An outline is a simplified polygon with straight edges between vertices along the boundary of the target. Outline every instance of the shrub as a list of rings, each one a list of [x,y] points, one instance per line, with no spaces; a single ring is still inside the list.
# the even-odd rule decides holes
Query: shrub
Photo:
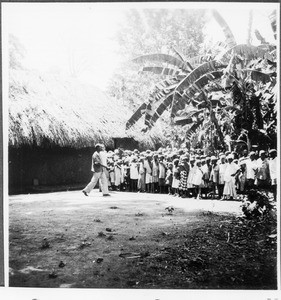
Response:
[[[252,189],[248,193],[245,197],[242,205],[242,210],[244,214],[247,219],[259,219],[264,217],[268,215],[271,210],[272,210],[273,206],[267,193],[263,191],[260,191]]]

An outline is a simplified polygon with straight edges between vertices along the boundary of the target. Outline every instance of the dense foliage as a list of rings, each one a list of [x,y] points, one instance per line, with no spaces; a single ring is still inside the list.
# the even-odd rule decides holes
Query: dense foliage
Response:
[[[118,36],[118,40],[120,45],[120,52],[129,59],[140,55],[165,51],[169,47],[176,47],[183,55],[190,56],[190,55],[195,56],[199,53],[201,43],[203,42],[203,34],[202,30],[204,25],[204,10],[164,9],[133,9],[127,11],[125,22],[121,26]]]
[[[248,44],[237,44],[230,29],[219,13],[213,10],[213,16],[221,26],[225,35],[225,41],[215,45],[204,55],[193,57],[187,57],[174,47],[170,47],[170,53],[146,54],[133,60],[137,63],[143,65],[142,71],[162,75],[153,90],[146,99],[127,122],[127,129],[132,126],[145,114],[145,130],[149,130],[165,111],[170,111],[172,136],[180,143],[189,141],[189,146],[206,148],[210,150],[243,147],[250,149],[252,144],[258,144],[261,148],[276,147],[276,66],[276,46],[267,43],[256,46]],[[262,43],[266,40],[256,31],[256,33]],[[152,63],[151,66],[146,66],[147,62]],[[180,129],[176,125],[181,125]]]
[[[140,55],[160,52],[167,53],[173,49],[177,49],[184,54],[198,55],[200,50],[200,46],[203,41],[204,11],[198,10],[190,10],[176,9],[172,10],[164,9],[133,9],[127,11],[126,18],[123,24],[121,24],[119,31],[118,40],[120,47],[120,53],[124,58],[125,62],[112,79],[108,89],[109,94],[113,97],[119,100],[119,103],[128,107],[134,112],[152,94],[156,83],[166,78],[165,74],[154,74],[150,72],[139,72],[139,65],[132,62],[132,59]]]
[[[243,200],[242,209],[242,210],[244,214],[247,219],[260,219],[268,217],[271,211],[274,207],[273,203],[266,192],[262,191],[254,190],[255,189],[251,190],[250,190]]]

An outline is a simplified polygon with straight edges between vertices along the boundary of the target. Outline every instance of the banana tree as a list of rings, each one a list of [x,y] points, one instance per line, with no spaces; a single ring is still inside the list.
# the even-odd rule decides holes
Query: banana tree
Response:
[[[223,120],[219,120],[221,112],[213,109],[214,100],[209,95],[216,90],[224,92],[226,98],[231,96],[235,101],[224,110],[225,115],[235,112],[234,119],[240,131],[248,129],[242,124],[239,128],[239,120],[244,122],[251,120],[259,130],[263,130],[263,115],[260,109],[263,93],[258,96],[254,95],[268,83],[272,84],[271,88],[276,84],[276,50],[274,45],[264,44],[257,46],[242,44],[238,46],[228,26],[218,13],[213,10],[213,15],[222,27],[226,37],[226,45],[220,53],[215,56],[209,55],[204,59],[200,57],[187,59],[176,50],[172,48],[174,55],[160,54],[145,55],[133,60],[138,63],[149,62],[162,62],[161,66],[144,67],[142,71],[146,71],[167,76],[172,82],[167,81],[164,85],[160,85],[151,93],[149,98],[127,122],[126,127],[129,128],[145,113],[145,124],[147,129],[151,128],[164,112],[169,109],[172,123],[177,124],[190,124],[186,133],[189,138],[202,126],[203,122],[200,111],[203,107],[208,110],[210,122],[214,125],[220,144],[224,144],[222,129]],[[191,104],[197,111],[193,112],[188,108]],[[219,107],[221,102],[217,100]]]
[[[245,72],[240,72],[240,70],[234,69],[233,73],[236,77],[233,83],[233,87],[231,92],[233,100],[235,106],[240,108],[240,111],[236,114],[234,119],[235,127],[240,130],[243,135],[248,134],[247,141],[248,149],[252,143],[260,143],[265,140],[267,144],[276,143],[271,139],[275,136],[271,132],[276,123],[271,120],[276,118],[276,114],[274,117],[274,111],[269,108],[270,104],[270,100],[275,98],[273,107],[275,107],[276,99],[276,95],[273,89],[276,85],[276,70],[272,69],[270,73],[263,73],[259,71],[255,76],[250,76]],[[239,140],[238,136],[237,140]]]

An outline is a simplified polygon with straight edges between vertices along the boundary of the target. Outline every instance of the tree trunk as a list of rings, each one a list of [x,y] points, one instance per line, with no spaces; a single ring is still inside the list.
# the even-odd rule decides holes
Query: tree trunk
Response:
[[[212,111],[211,102],[209,107],[208,105],[208,107],[210,112],[210,116],[211,120],[213,123],[215,127],[218,134],[219,140],[222,145],[225,148],[226,147],[223,134],[220,127],[218,123],[218,121],[213,110]]]
[[[202,91],[204,96],[204,100],[207,104],[207,107],[209,111],[210,115],[211,122],[213,123],[218,134],[219,140],[224,149],[225,147],[226,149],[226,145],[225,143],[223,134],[219,125],[218,122],[217,117],[216,119],[215,113],[212,108],[212,104],[210,100],[209,100],[207,95],[205,91],[203,89]]]

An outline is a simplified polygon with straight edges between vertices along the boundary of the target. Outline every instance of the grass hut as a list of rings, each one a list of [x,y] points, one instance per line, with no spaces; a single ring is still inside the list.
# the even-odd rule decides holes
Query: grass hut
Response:
[[[54,186],[61,186],[65,189],[83,186],[91,177],[90,168],[91,156],[93,152],[93,146],[98,142],[104,143],[107,149],[112,149],[127,139],[132,147],[138,146],[142,149],[153,148],[162,144],[164,138],[157,128],[148,135],[142,134],[140,128],[136,128],[126,133],[125,124],[131,113],[114,100],[107,97],[103,92],[91,85],[83,84],[74,79],[63,80],[58,76],[45,74],[43,75],[33,71],[19,70],[10,70],[9,87],[9,122],[8,126],[9,144],[9,193],[28,192],[34,190],[45,189]]]

